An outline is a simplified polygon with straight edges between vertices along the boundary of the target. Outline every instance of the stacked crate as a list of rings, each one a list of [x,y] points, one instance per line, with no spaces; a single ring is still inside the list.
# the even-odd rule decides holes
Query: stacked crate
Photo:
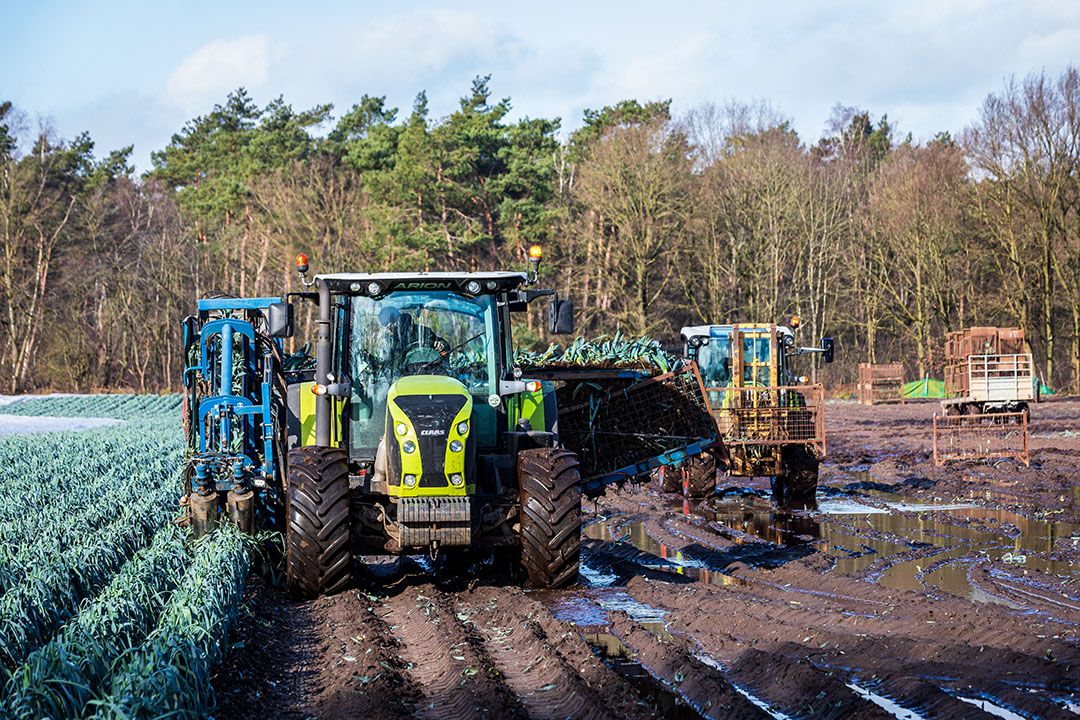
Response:
[[[857,390],[857,397],[860,404],[872,405],[882,403],[903,401],[903,363],[860,363]]]
[[[948,397],[966,397],[970,394],[969,381],[969,357],[988,355],[1017,355],[1025,353],[1025,340],[1023,328],[972,327],[959,331],[950,332],[946,337],[945,391]]]

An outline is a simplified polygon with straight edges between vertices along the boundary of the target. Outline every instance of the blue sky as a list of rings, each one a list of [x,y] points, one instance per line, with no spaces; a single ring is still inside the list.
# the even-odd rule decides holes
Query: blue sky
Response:
[[[88,129],[102,151],[134,142],[137,167],[147,169],[151,150],[163,147],[188,118],[205,113],[231,89],[244,84],[260,104],[280,95],[297,108],[331,101],[341,113],[363,94],[387,95],[392,104],[408,109],[417,91],[426,89],[434,115],[448,114],[476,74],[491,74],[494,94],[512,97],[515,115],[561,117],[566,130],[580,126],[582,111],[628,98],[672,98],[677,113],[707,101],[768,99],[792,120],[805,140],[819,137],[836,102],[887,115],[903,130],[923,139],[942,129],[956,133],[975,117],[985,94],[1000,89],[1006,77],[1044,69],[1051,75],[1080,60],[1080,1],[952,0],[781,2],[474,2],[315,3],[253,2],[40,2],[9,3],[0,13],[0,99],[11,100],[32,118],[48,118],[63,137]]]

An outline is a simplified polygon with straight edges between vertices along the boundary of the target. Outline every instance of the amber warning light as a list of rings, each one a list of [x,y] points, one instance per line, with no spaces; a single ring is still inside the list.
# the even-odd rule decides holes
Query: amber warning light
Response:
[[[309,259],[307,255],[303,253],[301,253],[296,256],[295,264],[298,272],[302,274],[306,273],[309,268]]]
[[[529,258],[534,261],[538,261],[542,259],[543,253],[542,247],[539,245],[532,245],[529,249]]]

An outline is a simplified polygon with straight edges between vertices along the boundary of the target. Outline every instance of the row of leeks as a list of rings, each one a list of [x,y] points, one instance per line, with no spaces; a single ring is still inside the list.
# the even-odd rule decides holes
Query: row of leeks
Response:
[[[243,590],[257,542],[227,523],[209,536],[192,543],[186,530],[173,524],[182,485],[178,471],[183,462],[183,445],[177,417],[178,396],[101,396],[25,399],[4,408],[21,414],[114,417],[124,422],[99,429],[0,438],[0,465],[9,469],[0,506],[0,700],[0,718],[93,718],[207,717],[215,702],[210,672],[227,648],[227,634],[243,605]]]

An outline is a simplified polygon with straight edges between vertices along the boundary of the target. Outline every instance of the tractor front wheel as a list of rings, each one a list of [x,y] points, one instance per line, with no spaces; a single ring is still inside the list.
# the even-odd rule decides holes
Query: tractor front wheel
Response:
[[[808,447],[798,445],[785,448],[783,452],[783,461],[784,475],[775,477],[773,490],[776,501],[783,506],[790,508],[800,507],[805,508],[815,508],[819,469],[819,459]]]
[[[581,512],[581,482],[578,457],[573,452],[560,448],[540,448],[521,451],[518,457],[518,474],[521,510],[520,522],[521,563],[526,575],[526,585],[535,588],[558,588],[576,583],[578,576],[580,548]]]
[[[289,451],[286,496],[287,508],[285,573],[287,586],[295,594],[302,597],[312,597],[341,591],[349,583],[351,559],[349,516],[349,485],[346,452],[335,448],[301,447]]]

